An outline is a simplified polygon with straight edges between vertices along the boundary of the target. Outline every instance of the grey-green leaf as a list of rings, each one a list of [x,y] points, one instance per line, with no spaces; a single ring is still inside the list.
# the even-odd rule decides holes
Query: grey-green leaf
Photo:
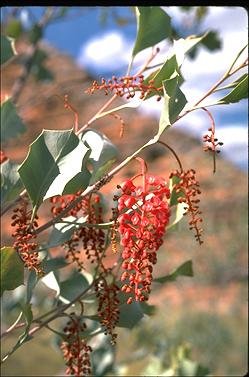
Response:
[[[23,284],[24,280],[24,266],[21,260],[18,256],[16,250],[11,247],[2,247],[1,250],[1,296],[5,290],[12,290]]]
[[[217,103],[218,104],[225,104],[234,103],[238,102],[243,99],[248,98],[248,75],[247,75],[241,80],[240,80],[232,91],[224,97],[220,99]]]
[[[26,131],[26,127],[19,116],[16,111],[16,109],[11,100],[12,99],[8,99],[2,103],[1,106],[1,134],[2,142],[4,142],[8,140],[8,139],[15,138]]]
[[[160,118],[158,136],[159,136],[163,133],[165,129],[173,124],[182,110],[185,106],[187,102],[185,96],[181,90],[180,90],[178,82],[179,82],[179,74],[175,73],[174,77],[163,81],[164,93],[164,106]]]
[[[165,283],[174,281],[180,276],[186,276],[191,277],[193,276],[193,272],[192,261],[190,260],[184,263],[173,272],[170,274],[166,276],[160,277],[153,280],[155,282],[161,283]]]
[[[1,64],[3,64],[13,57],[16,53],[14,45],[14,41],[13,39],[1,34]]]
[[[142,309],[139,303],[135,301],[130,304],[124,303],[120,305],[120,315],[117,327],[122,327],[131,329],[136,326],[139,321],[144,317],[144,314]]]
[[[92,184],[99,180],[110,168],[117,159],[118,155],[118,150],[112,142],[103,134],[92,129],[87,129],[87,131],[83,133],[81,137],[83,142],[90,147],[91,151],[92,151],[89,157],[89,161],[92,165],[93,169],[92,176],[90,182]]]
[[[66,267],[69,265],[64,257],[56,257],[48,260],[47,259],[43,261],[42,261],[41,265],[42,269],[46,275],[52,271]]]
[[[60,283],[60,294],[59,298],[64,302],[69,302],[73,300],[82,292],[89,286],[89,281],[86,274],[86,276],[85,277],[82,273],[76,272],[74,272],[69,278]]]
[[[13,200],[20,194],[23,189],[23,185],[19,175],[17,171],[19,165],[13,163],[9,160],[8,160],[1,164],[1,205],[6,202],[9,201]]]
[[[25,187],[31,199],[35,211],[44,200],[53,196],[62,194],[65,187],[68,182],[81,171],[83,158],[87,154],[88,149],[71,130],[63,131],[43,130],[36,140],[30,146],[28,155],[18,170]],[[87,179],[82,189],[84,189],[88,186],[89,180]]]
[[[237,79],[226,85],[221,87],[219,87],[214,91],[217,92],[222,90],[231,89],[229,88],[234,88],[247,77],[248,77],[248,74],[244,74],[242,75]]]
[[[158,6],[149,6],[145,7],[136,7],[137,27],[137,32],[136,41],[133,49],[132,56],[133,58],[141,51],[158,43],[164,39],[168,38],[171,34],[171,20],[167,13]]]

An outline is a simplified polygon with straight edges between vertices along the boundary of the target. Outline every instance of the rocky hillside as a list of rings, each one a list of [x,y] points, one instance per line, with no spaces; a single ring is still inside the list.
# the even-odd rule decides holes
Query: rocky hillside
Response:
[[[177,151],[186,169],[195,168],[202,191],[200,208],[203,212],[204,244],[200,247],[195,243],[193,235],[188,229],[186,221],[181,224],[178,232],[169,233],[165,241],[165,246],[160,250],[159,261],[155,274],[158,276],[167,273],[188,259],[193,259],[195,275],[193,279],[186,278],[175,284],[163,286],[151,295],[151,303],[160,305],[160,311],[169,309],[175,313],[175,318],[184,320],[183,309],[189,317],[211,314],[222,321],[228,318],[227,329],[232,338],[227,344],[224,338],[220,343],[227,360],[231,356],[228,367],[223,365],[222,356],[218,357],[216,348],[208,350],[204,356],[202,352],[205,342],[200,345],[193,340],[193,348],[198,357],[205,363],[209,362],[216,373],[231,373],[239,374],[244,372],[245,362],[246,292],[247,262],[247,178],[245,174],[218,155],[217,172],[214,176],[212,170],[212,157],[203,152],[200,142],[178,131],[177,124],[161,138]],[[71,59],[50,47],[45,46],[50,56],[46,65],[53,73],[56,79],[51,83],[38,83],[30,78],[24,88],[18,102],[18,112],[28,126],[28,131],[19,138],[3,146],[5,154],[14,161],[21,162],[28,152],[28,146],[38,135],[42,129],[68,129],[72,127],[73,114],[64,108],[60,96],[68,95],[70,102],[79,112],[80,125],[86,123],[105,102],[107,98],[102,94],[87,95],[84,90],[91,85],[93,79],[75,65]],[[120,149],[120,161],[150,138],[156,131],[158,124],[157,120],[142,115],[131,109],[126,109],[119,112],[125,122],[124,137],[119,137],[120,123],[111,116],[99,120],[92,124],[92,127],[106,134]],[[172,169],[178,168],[170,152],[158,145],[146,150],[140,155],[147,161],[150,172],[167,177]],[[2,73],[2,96],[10,93],[15,79],[20,73],[20,67],[14,63],[7,66]],[[114,186],[122,181],[123,177],[135,174],[137,166],[135,161],[117,175],[103,190],[111,203]],[[2,244],[11,244],[9,214],[6,214],[2,224]],[[206,337],[213,336],[209,334],[212,318],[207,318]],[[45,222],[47,212],[43,209],[40,214]],[[237,334],[232,331],[230,326],[239,328]],[[160,321],[160,315],[156,315],[159,323],[164,326]]]

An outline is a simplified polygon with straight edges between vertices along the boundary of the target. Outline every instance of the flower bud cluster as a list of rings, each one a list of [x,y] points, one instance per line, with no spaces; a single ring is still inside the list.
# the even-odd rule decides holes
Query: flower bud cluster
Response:
[[[178,198],[178,203],[186,203],[185,211],[184,215],[189,214],[190,216],[189,225],[189,229],[195,231],[195,239],[200,245],[204,242],[201,239],[201,237],[203,230],[199,225],[203,220],[200,216],[202,213],[199,209],[199,205],[200,199],[197,198],[197,195],[201,194],[199,187],[199,182],[195,178],[196,173],[194,169],[188,170],[183,172],[176,170],[171,173],[170,178],[175,177],[179,178],[179,182],[174,185],[173,188],[177,194],[184,194]]]
[[[103,90],[107,96],[110,92],[115,94],[120,97],[126,96],[126,99],[134,98],[136,90],[140,92],[140,99],[142,99],[147,95],[153,93],[159,95],[157,100],[161,100],[161,95],[158,93],[162,91],[162,87],[158,88],[153,85],[154,81],[153,79],[149,80],[148,84],[145,84],[144,75],[138,76],[126,76],[118,78],[114,76],[109,80],[102,79],[100,84],[95,80],[90,88],[86,89],[86,93],[93,94],[97,90]]]
[[[72,202],[81,195],[82,191],[78,191],[76,194],[57,196],[55,196],[50,199],[50,202],[55,205],[51,207],[51,213],[55,216],[59,215],[62,211],[68,207],[71,203]],[[80,211],[82,211],[82,216],[86,214],[85,208],[86,209],[88,205],[88,198],[82,198],[82,200],[78,203],[69,211],[67,215],[75,216],[79,215]]]
[[[61,347],[60,347],[63,353],[63,356],[67,366],[66,373],[67,375],[80,376],[87,376],[91,374],[91,367],[90,352],[92,352],[92,347],[88,346],[85,340],[81,338],[87,327],[85,323],[82,323],[82,318],[75,316],[73,312],[70,316],[71,318],[64,329],[64,333],[66,334],[66,340],[62,342]]]
[[[14,213],[12,217],[12,221],[11,226],[15,227],[15,230],[12,235],[15,239],[13,246],[16,250],[20,256],[23,261],[25,266],[30,270],[34,269],[38,275],[43,275],[42,269],[40,265],[39,255],[37,251],[38,245],[34,240],[37,237],[34,233],[34,229],[38,227],[37,221],[38,217],[36,214],[34,220],[31,225],[31,219],[32,211],[28,209],[28,202],[26,199],[22,199],[20,206],[13,210]]]
[[[215,153],[220,153],[220,150],[217,149],[218,146],[222,146],[223,144],[223,142],[218,142],[218,141],[217,137],[216,139],[214,133],[214,129],[215,128],[211,127],[208,129],[209,133],[204,135],[203,138],[203,142],[210,144],[208,145],[203,148],[205,152],[206,151],[211,151]]]
[[[144,186],[135,186],[132,180],[127,180],[117,187],[123,191],[118,200],[118,209],[120,214],[118,215],[119,231],[122,237],[121,244],[124,248],[122,254],[123,261],[122,266],[123,272],[121,276],[121,281],[124,285],[122,286],[121,290],[129,295],[127,303],[131,304],[135,298],[136,301],[143,301],[148,300],[152,278],[153,266],[157,261],[157,251],[163,243],[163,238],[170,215],[170,210],[167,199],[170,197],[170,192],[164,179],[160,177],[151,175],[144,176]]]
[[[92,227],[81,226],[73,232],[71,239],[63,244],[63,246],[66,251],[66,257],[71,263],[75,262],[79,270],[83,270],[84,266],[80,256],[81,250],[78,243],[82,240],[83,248],[85,251],[87,258],[91,260],[91,263],[101,260],[104,252],[105,238],[105,233],[100,229]],[[102,209],[99,196],[97,194],[92,201],[91,197],[83,198],[74,208],[69,211],[70,215],[78,218],[81,216],[87,217],[87,222],[90,224],[97,224],[103,222]],[[65,195],[51,198],[51,202],[55,205],[51,208],[51,212],[56,216],[81,194],[82,190],[73,195]]]
[[[118,297],[119,288],[116,284],[112,276],[111,277],[113,282],[109,283],[105,273],[103,273],[101,277],[97,280],[95,284],[95,288],[96,296],[98,300],[98,314],[100,318],[100,323],[105,329],[105,335],[110,335],[111,339],[111,344],[115,346],[116,342],[117,334],[113,333],[119,318],[120,311],[119,308],[120,301]]]
[[[93,263],[95,262],[100,263],[104,255],[105,243],[105,233],[102,229],[95,227],[83,227],[79,229],[79,238],[82,239],[83,247],[85,251],[87,258]],[[99,195],[96,195],[93,201],[89,202],[88,213],[88,222],[91,224],[96,224],[103,223],[103,210],[100,201]]]

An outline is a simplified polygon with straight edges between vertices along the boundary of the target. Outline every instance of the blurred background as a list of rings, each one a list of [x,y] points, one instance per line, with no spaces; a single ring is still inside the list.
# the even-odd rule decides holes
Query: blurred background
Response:
[[[202,151],[201,138],[209,127],[209,121],[204,112],[196,111],[175,124],[161,139],[174,147],[184,163],[185,168],[195,168],[202,189],[201,206],[204,222],[204,244],[199,248],[188,229],[187,220],[181,223],[177,232],[168,233],[164,246],[160,251],[155,276],[165,275],[187,260],[193,259],[194,278],[182,277],[176,282],[154,287],[149,303],[156,306],[154,314],[145,318],[133,330],[119,329],[119,340],[115,353],[107,349],[105,357],[98,363],[104,367],[97,375],[171,375],[170,370],[179,364],[183,367],[179,375],[204,375],[208,373],[215,376],[244,375],[247,369],[247,265],[248,211],[247,207],[248,127],[248,104],[246,99],[236,104],[210,108],[216,123],[218,140],[225,142],[221,153],[218,157],[216,176],[212,172],[212,157]],[[36,61],[30,74],[17,97],[17,110],[29,129],[17,139],[3,143],[2,148],[7,156],[17,163],[22,162],[28,151],[28,146],[43,128],[54,129],[67,129],[72,127],[73,115],[63,107],[63,102],[58,96],[69,95],[70,102],[78,111],[81,124],[85,124],[106,101],[102,93],[90,96],[84,92],[94,79],[125,74],[136,35],[136,18],[132,7],[54,7],[55,19],[46,25],[38,47],[46,54]],[[176,39],[194,34],[199,35],[209,30],[209,38],[186,57],[182,70],[185,81],[181,87],[188,101],[194,102],[221,77],[239,51],[247,42],[248,19],[246,10],[241,7],[163,7],[172,19],[173,35]],[[125,122],[124,137],[119,139],[119,125],[113,117],[104,118],[94,123],[93,128],[105,133],[120,149],[120,161],[145,142],[157,128],[162,104],[152,99],[145,102],[138,110],[130,109],[122,110],[120,114]],[[30,45],[26,35],[35,34],[34,26],[44,15],[48,7],[1,7],[1,26],[3,31],[16,38],[19,57],[2,69],[1,98],[12,94],[25,62],[24,57]],[[21,348],[2,366],[2,376],[63,375],[63,360],[50,333],[45,330]],[[159,145],[145,151],[141,155],[148,163],[150,171],[156,174],[167,174],[176,166],[171,156]],[[8,318],[9,323],[15,319],[15,307],[22,293],[18,288],[3,299],[3,317]],[[135,174],[136,166],[132,164],[116,176],[103,190],[107,201],[111,204],[114,187],[126,176]],[[46,308],[48,296],[45,287],[39,287],[33,304],[37,314]],[[2,245],[12,245],[8,213],[2,222]],[[168,41],[159,43],[160,52],[154,64],[164,61],[173,45]],[[150,52],[146,49],[135,58],[134,70],[143,63]],[[1,347],[4,354],[14,341],[15,336],[10,335]],[[117,368],[114,373],[111,368],[110,355],[115,358]],[[40,214],[46,220],[47,213],[45,205]]]

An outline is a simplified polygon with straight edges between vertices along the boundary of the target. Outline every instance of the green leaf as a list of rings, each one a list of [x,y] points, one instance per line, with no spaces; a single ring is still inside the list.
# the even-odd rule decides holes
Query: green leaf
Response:
[[[139,302],[135,301],[134,300],[131,304],[127,304],[127,302],[128,296],[121,291],[119,291],[118,296],[120,303],[119,310],[120,308],[120,315],[117,327],[122,327],[131,329],[136,326],[137,323],[144,317],[144,313],[141,306]],[[118,285],[120,286],[119,282]]]
[[[137,32],[136,41],[133,49],[132,56],[134,58],[136,54],[145,49],[154,45],[167,38],[171,35],[171,20],[167,13],[157,6],[148,6],[144,7],[136,7],[137,27]]]
[[[222,45],[221,41],[217,33],[218,32],[213,31],[209,31],[205,37],[205,39],[204,37],[201,43],[208,49],[208,50],[213,51],[220,49]]]
[[[153,86],[157,87],[158,88],[162,87],[162,82],[167,79],[170,79],[173,74],[179,69],[176,57],[176,55],[172,55],[169,59],[168,58],[161,68],[154,72],[149,75],[144,81],[144,85],[149,85],[149,82],[152,78],[154,81]],[[157,92],[158,93],[151,92],[150,94],[146,95],[145,99],[147,99],[155,95],[155,94],[162,95],[163,95],[163,87],[162,90]]]
[[[5,162],[1,164],[1,205],[6,202],[9,201],[13,200],[20,194],[23,189],[23,185],[20,179],[20,177],[17,171],[19,165],[16,164],[11,162],[10,160],[6,160]]]
[[[128,305],[129,304],[125,303],[120,306],[120,315],[117,327],[129,328],[130,329],[134,328],[137,324],[144,316],[143,310],[141,308],[140,304],[137,302],[132,302],[132,303]]]
[[[156,306],[154,305],[149,305],[147,302],[143,301],[145,302],[140,302],[139,304],[144,314],[149,315],[147,316],[151,316],[155,314],[156,312]]]
[[[244,74],[239,77],[239,78],[232,82],[224,86],[220,87],[218,87],[215,91],[215,92],[228,89],[233,88],[235,87],[247,77],[248,77],[248,74]]]
[[[173,176],[170,180],[169,187],[171,195],[170,196],[170,206],[174,206],[178,204],[178,198],[183,197],[184,197],[184,194],[182,192],[176,193],[175,189],[173,189],[174,186],[180,182],[180,178],[176,176]]]
[[[62,302],[67,303],[68,303],[74,299],[90,285],[90,279],[93,277],[89,274],[76,272],[74,272],[69,278],[60,283],[60,295],[59,297]]]
[[[171,221],[167,227],[166,228],[167,231],[177,230],[177,226],[184,216],[185,212],[186,214],[186,210],[185,208],[189,206],[186,203],[182,202],[183,203],[178,203],[177,205],[171,208]]]
[[[16,49],[15,51],[14,41],[13,39],[8,37],[1,34],[1,64],[3,64],[13,57],[13,56],[17,54]]]
[[[219,100],[216,104],[226,104],[239,102],[241,100],[245,98],[248,98],[248,75],[245,76],[247,77],[245,77],[240,81],[238,83],[232,91],[224,97]]]
[[[204,35],[200,37],[189,37],[185,39],[182,38],[174,42],[174,52],[165,62],[160,69],[158,69],[150,74],[144,81],[144,85],[148,85],[150,80],[153,79],[154,81],[153,85],[158,88],[163,86],[163,81],[172,78],[175,74],[176,71],[179,75],[178,86],[182,85],[183,79],[179,71],[179,70],[184,60],[185,54],[189,51],[200,42],[206,36]],[[152,92],[144,98],[147,99],[155,95],[163,95],[163,87],[162,90],[156,92]]]
[[[1,250],[1,297],[3,292],[7,290],[12,290],[16,288],[24,283],[24,266],[16,251],[11,247],[2,247]]]
[[[82,141],[88,145],[92,151],[89,157],[89,161],[92,165],[93,168],[92,177],[89,184],[91,185],[100,179],[110,168],[116,160],[118,156],[118,150],[106,136],[92,129],[87,129],[81,136]]]
[[[83,158],[82,162],[81,171],[72,178],[65,186],[63,191],[63,195],[70,194],[75,194],[76,192],[85,188],[90,184],[92,175],[89,171],[87,167],[88,162],[90,162],[90,160],[91,150],[87,150],[86,153]]]
[[[69,265],[65,259],[64,257],[56,257],[48,260],[42,261],[41,265],[42,269],[43,270],[45,274],[47,274],[58,269],[64,268],[65,267]]]
[[[61,131],[43,130],[36,140],[30,146],[28,155],[18,170],[21,178],[31,199],[35,212],[41,203],[46,199],[56,195],[61,195],[67,183],[81,171],[82,163],[88,149],[71,130]],[[81,188],[84,189],[88,186],[89,180],[88,177]]]
[[[184,263],[173,272],[169,275],[157,278],[152,281],[159,283],[164,283],[171,282],[176,280],[178,276],[186,276],[193,277],[193,274],[192,261],[190,260]]]
[[[57,274],[52,271],[50,272],[40,279],[40,281],[44,284],[50,289],[56,292],[56,297],[58,297],[60,293],[60,288]]]
[[[26,127],[23,123],[21,119],[18,115],[16,111],[15,107],[10,99],[5,100],[1,105],[1,134],[2,142],[4,142],[9,139],[14,138],[15,138],[26,131]]]
[[[39,279],[35,271],[33,270],[32,269],[29,273],[27,281],[27,293],[26,302],[27,304],[30,303],[32,297],[33,291]]]
[[[23,30],[21,21],[16,19],[11,19],[8,23],[6,30],[6,35],[7,35],[12,38],[17,39],[19,37]]]
[[[161,115],[159,125],[159,130],[157,136],[161,136],[165,129],[172,125],[175,121],[182,110],[186,106],[187,101],[184,95],[180,89],[178,84],[179,80],[179,76],[176,72],[173,78],[163,81],[164,93],[164,106]]]

